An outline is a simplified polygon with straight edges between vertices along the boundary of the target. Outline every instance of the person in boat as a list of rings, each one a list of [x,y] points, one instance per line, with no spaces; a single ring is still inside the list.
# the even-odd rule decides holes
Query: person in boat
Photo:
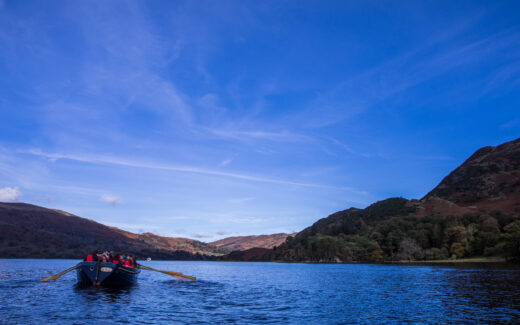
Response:
[[[88,254],[84,261],[89,262],[99,261],[98,260],[98,250],[94,250],[91,254]]]
[[[124,263],[123,262],[123,266],[128,267],[133,267],[131,268],[135,267],[135,264],[132,256],[127,256],[127,257]]]
[[[128,267],[132,267],[131,262],[129,259],[126,259],[123,264],[123,266]]]
[[[115,256],[113,258],[111,262],[115,264],[121,264],[120,256],[119,254],[115,254]]]

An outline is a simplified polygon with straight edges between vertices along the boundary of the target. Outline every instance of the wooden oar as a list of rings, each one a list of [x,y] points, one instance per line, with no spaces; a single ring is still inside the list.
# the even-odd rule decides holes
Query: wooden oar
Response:
[[[76,265],[70,268],[56,274],[41,280],[38,281],[41,282],[46,282],[50,280],[57,280],[58,278],[71,271],[74,270],[79,267],[82,263],[81,262]]]
[[[162,273],[175,277],[180,278],[184,278],[192,280],[196,280],[196,277],[189,276],[178,272],[167,271],[154,269],[150,267],[142,265],[143,264],[137,264],[138,268],[145,270],[153,271]]]

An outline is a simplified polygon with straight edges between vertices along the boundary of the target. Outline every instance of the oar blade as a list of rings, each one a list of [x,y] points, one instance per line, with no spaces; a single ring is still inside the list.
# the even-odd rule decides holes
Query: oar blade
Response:
[[[71,271],[76,269],[77,268],[82,264],[80,263],[70,268],[56,274],[48,277],[44,279],[37,281],[40,282],[46,282],[50,280],[56,280],[67,273]]]
[[[46,282],[50,280],[55,280],[54,276],[49,276],[51,277],[48,277],[44,279],[37,281],[40,282]]]
[[[165,271],[165,273],[175,277],[188,279],[196,281],[196,277],[185,275],[181,273],[175,272],[173,272]]]
[[[196,277],[185,275],[181,273],[177,272],[169,271],[159,270],[146,266],[139,264],[138,267],[145,270],[153,271],[158,272],[172,276],[178,278],[182,278],[189,279],[195,281],[196,279]]]

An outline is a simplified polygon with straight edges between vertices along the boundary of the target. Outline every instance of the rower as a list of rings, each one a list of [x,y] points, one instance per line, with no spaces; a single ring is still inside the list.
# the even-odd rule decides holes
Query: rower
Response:
[[[94,250],[93,253],[89,254],[85,259],[86,262],[91,262],[98,261],[98,250]]]

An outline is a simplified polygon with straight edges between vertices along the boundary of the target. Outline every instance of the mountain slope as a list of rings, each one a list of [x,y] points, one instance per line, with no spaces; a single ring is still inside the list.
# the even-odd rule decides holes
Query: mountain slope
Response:
[[[251,248],[267,248],[269,249],[275,246],[278,246],[283,243],[290,234],[282,233],[267,235],[245,236],[241,236],[229,237],[216,241],[210,243],[210,244],[220,248],[226,249],[230,251],[240,251],[247,250]]]
[[[147,233],[143,234],[135,234],[111,227],[58,210],[54,210],[23,203],[0,203],[0,257],[13,257],[80,258],[93,249],[112,249],[116,251],[135,253],[139,258],[147,257],[169,259],[200,259],[204,255],[211,255],[224,253],[225,251],[204,243],[189,239],[163,237]]]
[[[408,200],[401,198],[393,198],[377,202],[364,209],[351,208],[331,215],[318,221],[270,252],[263,252],[254,258],[272,259],[287,261],[303,261],[326,262],[441,259],[480,256],[504,256],[520,260],[520,138],[496,147],[486,147],[478,150],[460,166],[452,172],[435,188],[420,200]]]
[[[487,210],[500,210],[509,213],[518,213],[520,209],[520,138],[495,147],[488,146],[478,150],[460,166],[443,179],[440,184],[427,194],[424,198],[438,197],[452,202],[460,206],[473,206]]]

